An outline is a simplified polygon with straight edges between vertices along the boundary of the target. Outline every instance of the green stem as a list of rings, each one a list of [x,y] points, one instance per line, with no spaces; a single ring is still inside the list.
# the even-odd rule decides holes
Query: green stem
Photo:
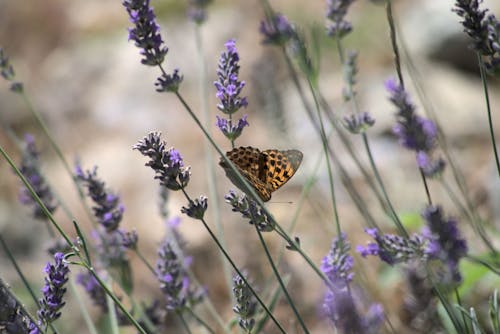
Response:
[[[305,333],[309,333],[309,332],[302,318],[299,313],[284,284],[276,267],[266,244],[262,236],[262,234],[257,225],[258,224],[254,224],[256,230],[258,234],[262,247],[263,247],[274,274],[286,298],[301,326]]]
[[[209,141],[206,138],[204,142],[205,158],[205,163],[207,174],[207,178],[208,190],[211,201],[212,210],[211,211],[213,220],[215,224],[218,237],[222,245],[226,247],[224,232],[220,212],[219,196],[217,196],[217,179],[214,166],[215,164]],[[210,126],[212,119],[208,103],[207,70],[204,54],[203,39],[202,40],[200,25],[196,25],[195,32],[195,37],[198,54],[198,61],[200,65],[200,94],[203,119],[206,128],[209,135],[211,135]],[[221,258],[223,265],[224,273],[229,295],[232,296],[231,289],[232,280],[231,277],[231,271],[227,262],[224,258]]]
[[[498,176],[500,177],[500,161],[497,150],[494,130],[493,125],[491,109],[487,82],[486,75],[484,67],[484,63],[479,53],[477,53],[481,78],[484,92],[487,111],[489,128],[491,140],[492,141],[493,151],[495,158]]]
[[[177,315],[181,321],[181,323],[182,323],[185,330],[188,334],[192,334],[192,333],[187,323],[182,314],[182,312],[176,312]]]
[[[187,308],[187,310],[190,314],[194,318],[209,332],[213,334],[215,334],[215,331],[201,318],[194,312],[193,311],[191,308]]]
[[[258,295],[248,282],[244,276],[232,260],[231,258],[210,228],[204,219],[200,219],[212,239],[236,272],[242,279],[248,287],[259,303],[263,308],[269,315],[273,321],[282,333],[286,333],[279,323],[274,317],[271,312],[260,298]],[[181,189],[188,202],[192,201],[190,197],[182,187]]]

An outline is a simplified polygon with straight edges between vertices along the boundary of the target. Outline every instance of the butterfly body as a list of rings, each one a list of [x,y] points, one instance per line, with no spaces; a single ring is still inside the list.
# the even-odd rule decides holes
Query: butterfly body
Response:
[[[300,165],[303,155],[299,150],[278,150],[272,149],[261,151],[259,149],[248,146],[249,147],[238,147],[226,153],[227,158],[232,161],[238,170],[247,180],[252,186],[263,201],[269,201],[273,192],[282,186],[293,176]],[[223,158],[219,164],[225,171],[227,176],[233,184],[244,192],[246,188]]]

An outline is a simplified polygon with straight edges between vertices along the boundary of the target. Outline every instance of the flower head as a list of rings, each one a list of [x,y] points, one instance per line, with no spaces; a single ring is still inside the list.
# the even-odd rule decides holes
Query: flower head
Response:
[[[344,125],[350,132],[354,134],[358,134],[365,131],[375,123],[375,119],[367,112],[363,112],[359,114],[352,114],[348,116],[344,117]]]
[[[204,293],[205,292],[199,289],[195,289],[191,283],[181,258],[177,254],[169,240],[165,239],[162,243],[158,252],[159,258],[156,267],[156,276],[160,283],[160,287],[166,299],[166,305],[168,310],[183,311],[187,307],[193,306],[202,300]]]
[[[249,333],[251,332],[255,324],[255,320],[254,318],[256,314],[257,304],[255,297],[248,286],[242,278],[236,273],[233,277],[233,293],[236,300],[236,304],[233,308],[233,310],[238,316],[238,323],[240,327]]]
[[[232,206],[232,212],[240,212],[244,218],[250,219],[249,223],[256,226],[262,232],[269,232],[274,230],[274,224],[270,218],[264,210],[254,201],[248,198],[245,194],[238,196],[232,189],[229,193],[224,196],[226,202]]]
[[[222,53],[219,61],[217,73],[218,80],[214,82],[217,91],[216,95],[220,102],[216,107],[225,114],[232,114],[239,110],[241,107],[245,107],[248,105],[247,98],[239,96],[242,90],[245,85],[245,81],[240,81],[238,77],[240,68],[239,63],[239,57],[234,39],[230,39],[225,43],[226,51]]]
[[[40,308],[37,314],[40,321],[47,325],[51,323],[55,320],[60,317],[61,313],[60,310],[65,304],[63,297],[66,291],[65,285],[68,280],[69,267],[64,261],[64,253],[56,253],[54,256],[55,264],[47,263],[47,264],[44,270],[47,275],[45,279],[45,286],[42,288],[43,296],[40,300]]]
[[[393,128],[393,132],[398,138],[401,145],[408,149],[415,151],[417,154],[417,162],[419,166],[426,175],[430,176],[441,173],[444,167],[444,162],[440,159],[432,160],[431,157],[433,151],[436,146],[436,141],[438,132],[435,123],[431,120],[420,116],[416,114],[415,107],[410,100],[409,96],[402,86],[396,83],[396,80],[387,80],[385,85],[390,94],[390,100],[397,108],[396,117],[397,123]],[[426,154],[423,157],[422,153]]]
[[[25,135],[25,146],[23,151],[23,155],[19,170],[28,181],[35,192],[44,204],[48,211],[52,213],[56,210],[58,206],[51,189],[40,172],[39,153],[35,145],[34,137],[30,135]],[[32,197],[28,189],[24,186],[22,186],[19,192],[19,199],[22,204],[32,207],[32,213],[34,218],[43,220],[48,218],[38,204]]]
[[[408,238],[402,237],[397,235],[389,234],[381,235],[377,229],[365,229],[366,233],[373,237],[375,241],[367,244],[367,246],[362,246],[358,245],[356,249],[363,257],[370,255],[379,256],[381,260],[391,265],[398,263],[405,262],[415,259],[420,259],[425,254],[426,240],[421,235],[415,234]]]
[[[213,1],[211,0],[189,0],[189,5],[187,13],[188,18],[197,24],[202,24],[206,19],[206,7]]]
[[[468,249],[466,241],[460,234],[457,225],[457,221],[450,218],[446,219],[443,215],[441,207],[437,206],[428,206],[424,211],[422,215],[427,223],[424,234],[430,241],[427,247],[426,252],[431,259],[438,259],[447,265],[449,273],[453,281],[457,283],[461,282],[461,276],[458,267],[458,261],[467,254]]]
[[[189,203],[187,207],[182,207],[180,212],[184,213],[190,217],[195,219],[199,219],[199,220],[203,219],[204,214],[207,209],[208,205],[208,200],[206,196],[200,196],[200,197],[194,200],[190,200]]]
[[[132,147],[151,159],[145,164],[155,170],[155,179],[159,179],[161,185],[171,190],[179,190],[187,186],[190,178],[190,167],[185,167],[181,156],[179,152],[173,148],[167,149],[166,146],[166,142],[162,141],[160,137],[162,135],[158,132],[151,132],[136,144]]]
[[[12,92],[21,93],[23,92],[23,84],[19,82],[14,81],[15,77],[15,73],[14,68],[10,63],[10,62],[3,49],[4,48],[0,48],[0,75],[6,80],[12,83],[10,88]]]
[[[327,0],[327,12],[326,16],[329,21],[327,25],[327,32],[329,36],[334,37],[342,38],[352,30],[352,24],[344,20],[350,5],[355,1],[353,0]]]
[[[266,20],[261,21],[259,32],[264,36],[263,44],[285,45],[295,34],[295,29],[290,23],[288,19],[283,15],[278,13],[274,15]]]
[[[227,138],[232,141],[236,140],[240,136],[242,132],[244,127],[250,125],[247,121],[247,115],[245,115],[235,124],[230,120],[216,116],[217,122],[216,120],[216,125]]]
[[[500,70],[500,23],[493,14],[487,15],[488,9],[480,9],[479,6],[482,2],[481,0],[456,0],[453,11],[463,18],[462,23],[464,30],[473,40],[471,47],[485,58],[485,63],[487,70],[491,73],[498,73]]]
[[[126,9],[129,15],[131,23],[135,26],[129,29],[129,40],[133,40],[136,46],[141,49],[141,54],[143,58],[141,61],[142,64],[153,66],[162,64],[163,61],[168,51],[160,34],[160,28],[156,20],[156,16],[151,6],[149,0],[124,0],[122,4]]]
[[[181,83],[183,80],[183,76],[179,74],[179,70],[175,69],[173,73],[169,74],[163,73],[161,77],[158,78],[156,83],[154,84],[159,88],[155,89],[159,92],[177,92]]]
[[[344,233],[339,237],[335,238],[332,242],[331,248],[328,253],[323,259],[320,268],[330,281],[330,282],[336,286],[345,286],[352,281],[353,275],[352,271],[353,265],[353,258],[349,255],[350,245]]]
[[[88,170],[85,173],[80,166],[76,166],[76,178],[86,186],[88,194],[95,204],[92,208],[95,215],[99,223],[107,232],[111,232],[117,229],[122,219],[125,208],[121,202],[119,196],[107,189],[105,183],[97,177],[97,166],[92,171]]]

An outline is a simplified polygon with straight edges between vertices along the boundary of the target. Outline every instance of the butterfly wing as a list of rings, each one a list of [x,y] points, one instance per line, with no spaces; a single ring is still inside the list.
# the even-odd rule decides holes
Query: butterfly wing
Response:
[[[271,193],[263,179],[260,178],[262,168],[265,167],[265,157],[260,150],[252,147],[238,147],[226,153],[227,158],[232,161],[239,171],[250,183],[263,201],[269,201],[271,197]],[[233,184],[241,190],[245,192],[245,188],[243,184],[239,179],[231,168],[226,163],[222,158],[218,164],[225,170],[227,176]]]
[[[295,150],[287,150],[283,151],[270,149],[262,152],[265,163],[265,168],[262,168],[260,172],[259,178],[263,180],[266,185],[270,188],[270,192],[277,190],[287,182],[295,173],[301,164],[303,156],[302,152]]]

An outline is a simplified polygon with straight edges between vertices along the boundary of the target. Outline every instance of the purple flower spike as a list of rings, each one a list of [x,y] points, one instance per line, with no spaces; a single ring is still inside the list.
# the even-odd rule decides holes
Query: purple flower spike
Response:
[[[40,308],[37,314],[40,322],[47,326],[55,320],[60,317],[61,313],[60,310],[65,304],[63,297],[66,291],[65,284],[68,280],[68,276],[69,270],[68,266],[64,261],[64,254],[59,252],[54,255],[55,264],[47,263],[47,264],[44,270],[47,275],[45,279],[45,286],[42,288],[43,296],[40,300]]]
[[[39,153],[35,145],[34,137],[28,134],[25,137],[25,146],[21,163],[19,167],[20,171],[30,184],[33,189],[50,213],[52,213],[57,209],[58,205],[50,187],[46,182],[40,170]],[[44,220],[48,218],[38,204],[32,197],[28,189],[23,185],[19,192],[19,201],[25,205],[31,207],[33,217],[36,219]]]
[[[249,126],[247,119],[247,115],[245,115],[240,119],[238,120],[237,124],[232,124],[231,120],[226,119],[216,116],[217,122],[216,120],[216,125],[221,131],[229,140],[233,141],[238,138],[241,134],[245,126]]]
[[[441,207],[437,206],[428,206],[422,214],[427,223],[424,233],[430,240],[426,252],[431,259],[438,259],[447,265],[452,280],[457,283],[461,283],[461,276],[457,266],[460,259],[466,256],[468,249],[466,241],[460,234],[456,220],[450,218],[446,219],[443,215]]]
[[[121,202],[119,197],[108,189],[103,181],[98,178],[97,173],[97,166],[92,171],[88,170],[85,173],[80,166],[76,166],[76,178],[86,186],[88,194],[95,204],[92,208],[95,215],[100,225],[104,227],[107,232],[115,231],[118,227],[121,221],[125,209]]]
[[[129,28],[129,40],[134,41],[136,46],[141,49],[141,54],[143,58],[141,61],[142,64],[153,66],[162,64],[163,61],[168,51],[160,34],[160,28],[156,21],[156,16],[151,6],[149,0],[124,0],[122,4],[126,9],[130,18],[130,22],[134,24],[134,27]]]
[[[190,179],[190,167],[185,167],[181,156],[179,152],[173,148],[169,149],[166,148],[166,142],[162,141],[160,132],[152,132],[132,147],[137,150],[142,154],[150,158],[150,161],[145,164],[155,170],[155,179],[159,179],[161,185],[171,190],[179,190],[187,186]]]
[[[320,267],[323,272],[335,286],[345,286],[352,281],[353,275],[352,271],[354,259],[349,255],[350,245],[344,233],[339,237],[335,238],[332,242],[331,248],[327,255],[323,259]]]
[[[239,63],[239,56],[236,48],[234,39],[230,39],[225,43],[226,51],[222,53],[220,58],[217,72],[218,80],[214,82],[217,91],[216,95],[220,102],[216,107],[225,114],[232,114],[239,110],[242,107],[246,107],[248,104],[246,97],[239,97],[242,90],[245,85],[245,81],[239,81],[238,77],[240,68]]]
[[[288,19],[283,15],[278,13],[271,18],[267,20],[261,22],[259,31],[263,35],[264,39],[262,43],[267,44],[281,45],[285,45],[295,34],[295,29],[290,23]]]
[[[397,123],[393,128],[393,132],[402,146],[408,149],[416,152],[418,165],[426,176],[435,176],[441,174],[445,166],[445,162],[440,158],[432,159],[432,153],[436,146],[436,141],[438,132],[436,125],[433,121],[417,115],[415,107],[411,101],[409,96],[402,86],[397,84],[395,80],[391,79],[386,81],[385,85],[390,95],[390,100],[397,108],[396,117]]]
[[[365,232],[375,239],[375,243],[373,242],[368,243],[365,247],[358,245],[355,249],[364,257],[370,255],[375,256],[379,256],[381,260],[391,265],[403,262],[407,262],[413,259],[419,259],[425,254],[426,240],[421,235],[415,234],[408,238],[405,238],[397,235],[389,234],[381,235],[377,229],[366,229]]]
[[[342,38],[352,30],[352,25],[344,19],[350,6],[355,0],[327,0],[327,12],[326,17],[328,18],[329,22],[327,26],[327,32],[329,36],[334,37]]]

